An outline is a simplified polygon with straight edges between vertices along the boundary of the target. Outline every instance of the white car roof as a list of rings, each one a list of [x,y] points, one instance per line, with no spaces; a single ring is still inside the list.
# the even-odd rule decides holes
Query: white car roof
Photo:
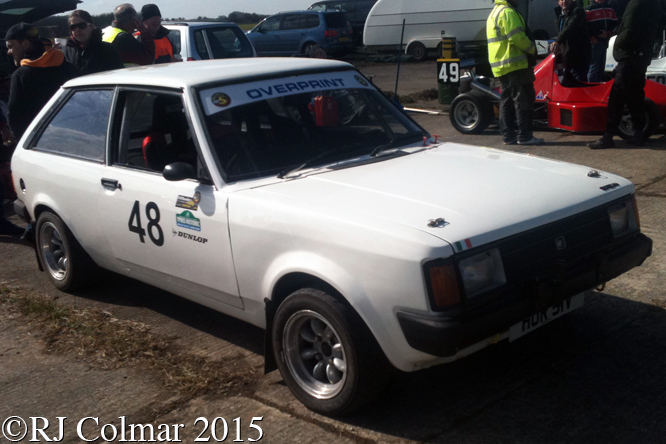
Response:
[[[300,72],[314,72],[341,69],[353,69],[352,65],[339,61],[303,58],[238,58],[234,59],[208,60],[188,63],[175,63],[135,67],[105,72],[84,76],[71,80],[64,85],[65,88],[83,86],[106,85],[122,85],[159,86],[171,88],[184,88],[214,82],[233,83],[252,80],[258,77],[280,77],[286,75],[293,75]]]

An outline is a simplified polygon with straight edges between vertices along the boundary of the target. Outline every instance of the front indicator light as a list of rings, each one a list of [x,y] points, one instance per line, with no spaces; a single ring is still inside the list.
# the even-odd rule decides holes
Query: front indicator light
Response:
[[[430,283],[434,302],[437,307],[449,307],[460,303],[460,294],[455,269],[450,263],[445,265],[436,266],[430,267]]]
[[[634,195],[632,198],[632,205],[634,212],[634,216],[636,224],[637,229],[640,229],[640,220],[639,213],[637,205],[636,197]]]

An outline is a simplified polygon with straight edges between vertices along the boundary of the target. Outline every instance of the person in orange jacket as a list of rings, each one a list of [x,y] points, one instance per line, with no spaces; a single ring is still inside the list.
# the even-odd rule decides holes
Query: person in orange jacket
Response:
[[[147,4],[142,7],[141,14],[141,18],[145,27],[150,35],[152,36],[155,43],[155,64],[168,63],[175,61],[173,57],[173,47],[171,42],[168,37],[170,31],[161,25],[162,21],[161,13],[157,5],[153,4]],[[134,35],[141,40],[141,33],[138,32]]]

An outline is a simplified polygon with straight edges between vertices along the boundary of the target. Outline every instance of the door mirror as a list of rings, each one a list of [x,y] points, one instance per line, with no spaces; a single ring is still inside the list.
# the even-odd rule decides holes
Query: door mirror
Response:
[[[163,173],[164,178],[168,181],[181,181],[187,179],[196,179],[197,174],[194,168],[190,164],[183,162],[175,162],[168,165],[164,168]]]

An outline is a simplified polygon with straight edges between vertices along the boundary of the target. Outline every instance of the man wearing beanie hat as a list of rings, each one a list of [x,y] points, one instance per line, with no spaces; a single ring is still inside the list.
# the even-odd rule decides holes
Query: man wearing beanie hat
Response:
[[[110,43],[115,47],[126,67],[140,65],[149,65],[154,63],[155,53],[155,45],[152,36],[146,29],[133,6],[129,3],[125,3],[117,6],[114,10],[114,19],[113,24],[103,30],[103,41]],[[132,36],[135,29],[142,33],[144,37],[140,42]]]
[[[63,52],[50,46],[46,49],[40,38],[37,28],[27,23],[18,23],[9,29],[5,37],[8,54],[13,57],[15,63],[19,68],[12,74],[8,104],[9,114],[9,125],[17,140],[21,137],[33,119],[47,102],[64,83],[78,75],[77,69],[66,61]]]
[[[161,13],[157,5],[153,4],[147,4],[142,7],[141,14],[141,18],[146,29],[153,38],[155,45],[155,64],[168,63],[173,61],[173,47],[171,42],[167,36],[171,32],[161,25],[162,21]],[[134,34],[137,39],[141,41],[142,37],[141,31]]]

